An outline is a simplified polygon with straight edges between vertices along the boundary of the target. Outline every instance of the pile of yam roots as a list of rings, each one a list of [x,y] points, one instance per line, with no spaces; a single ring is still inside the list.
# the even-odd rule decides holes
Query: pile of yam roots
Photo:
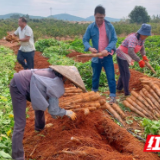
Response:
[[[61,99],[59,104],[61,108],[63,108],[67,110],[70,109],[75,112],[82,111],[83,111],[85,115],[89,114],[90,112],[98,109],[106,109],[116,118],[124,125],[123,119],[125,118],[125,114],[124,113],[121,109],[117,104],[113,104],[111,107],[111,105],[107,103],[105,99],[101,97],[101,96],[97,91],[96,93],[93,91],[85,93],[83,93],[81,89],[75,87],[71,87],[69,88],[65,88],[65,93],[63,98]]]
[[[111,105],[107,103],[105,99],[104,100],[98,92],[96,92],[96,93],[92,91],[91,92],[83,93],[81,89],[74,87],[70,87],[72,88],[65,88],[65,93],[63,98],[60,102],[60,107],[61,107],[65,109],[70,109],[74,111],[74,112],[83,111],[85,115],[89,114],[90,112],[98,109],[102,109],[107,110],[124,126],[125,126],[124,119],[125,121],[126,116],[122,109],[121,109],[119,105],[115,104]],[[160,80],[159,80],[155,78],[145,78],[147,77],[139,79],[141,84],[142,82],[143,87],[139,92],[131,91],[131,95],[128,97],[123,101],[123,105],[128,108],[132,111],[137,114],[141,117],[157,120],[160,118]]]
[[[140,81],[142,83],[143,87],[138,93],[134,91],[131,92],[131,96],[130,96],[124,101],[123,102],[124,105],[129,108],[134,112],[138,114],[139,116],[144,117],[151,119],[158,120],[159,117],[160,119],[160,80],[155,78],[148,78],[144,77],[146,78],[141,78]]]
[[[15,36],[8,33],[7,32],[7,36],[3,38],[5,39],[5,40],[11,43],[19,42],[18,37]]]

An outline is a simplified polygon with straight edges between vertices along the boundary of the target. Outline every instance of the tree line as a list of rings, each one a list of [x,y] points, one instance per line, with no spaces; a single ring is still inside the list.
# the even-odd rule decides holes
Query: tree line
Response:
[[[28,25],[33,29],[34,33],[35,41],[39,38],[50,37],[55,37],[53,38],[60,37],[69,37],[82,36],[85,32],[86,29],[89,24],[87,24],[71,23],[66,21],[58,20],[52,18],[50,19],[46,18],[42,19],[30,19],[29,15],[23,15],[28,21]],[[117,35],[124,35],[124,36],[130,33],[135,32],[139,29],[142,23],[147,23],[151,24],[152,28],[152,32],[155,36],[160,34],[160,15],[158,15],[150,17],[147,12],[145,8],[141,6],[136,6],[131,12],[128,17],[127,19],[123,19],[119,22],[114,22],[113,24],[115,28]],[[21,16],[17,14],[18,15],[13,15],[8,19],[3,20],[2,18],[0,21],[0,38],[2,38],[6,35],[8,31],[13,31],[17,29],[18,25],[18,18]]]

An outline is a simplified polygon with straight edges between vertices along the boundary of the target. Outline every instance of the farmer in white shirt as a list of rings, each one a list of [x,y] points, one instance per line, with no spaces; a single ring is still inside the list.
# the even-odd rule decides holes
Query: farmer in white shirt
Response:
[[[21,44],[21,45],[18,52],[17,58],[18,62],[22,65],[24,69],[29,69],[34,68],[34,54],[35,50],[34,41],[33,32],[31,28],[27,25],[27,21],[24,17],[20,17],[18,21],[19,26],[15,32],[14,33],[15,36],[19,36],[19,40]],[[26,59],[26,63],[25,61]]]

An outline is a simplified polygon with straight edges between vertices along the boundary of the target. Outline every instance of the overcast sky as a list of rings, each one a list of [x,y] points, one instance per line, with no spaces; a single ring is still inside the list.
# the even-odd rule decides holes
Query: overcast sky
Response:
[[[55,14],[66,13],[81,17],[86,18],[94,14],[94,8],[98,5],[100,4],[104,6],[106,10],[106,16],[109,17],[116,18],[120,18],[127,17],[128,15],[131,11],[136,5],[145,7],[150,15],[160,15],[160,0],[0,0],[0,15],[3,15],[9,13],[20,13],[34,15],[39,16],[43,16],[45,17],[50,15],[50,7],[52,7],[52,12],[53,16]]]

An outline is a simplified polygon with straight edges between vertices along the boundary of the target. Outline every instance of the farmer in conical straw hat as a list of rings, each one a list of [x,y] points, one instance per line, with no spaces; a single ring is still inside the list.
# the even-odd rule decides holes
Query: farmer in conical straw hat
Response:
[[[120,74],[120,75],[117,86],[117,91],[121,91],[124,87],[124,91],[125,95],[126,96],[130,95],[129,88],[129,82],[130,78],[129,65],[134,65],[134,61],[138,62],[140,67],[142,68],[145,67],[145,62],[143,61],[148,61],[148,59],[146,55],[145,50],[144,44],[145,40],[148,36],[151,36],[151,26],[148,24],[142,24],[141,28],[136,32],[138,33],[133,33],[128,36],[127,37],[118,48],[116,51],[117,55],[117,60],[119,68]],[[140,52],[143,58],[142,60],[135,54],[139,52]]]
[[[16,160],[25,160],[24,152],[22,143],[25,125],[26,125],[26,102],[27,100],[32,102],[32,106],[35,111],[35,130],[38,131],[43,130],[45,126],[45,117],[44,112],[48,107],[48,111],[54,119],[57,116],[63,117],[65,115],[69,117],[73,120],[76,120],[76,115],[73,111],[60,108],[58,100],[64,93],[64,87],[65,79],[69,79],[73,83],[78,86],[84,91],[86,91],[84,84],[76,67],[72,66],[50,66],[50,68],[44,69],[23,70],[18,73],[14,73],[14,77],[11,81],[10,86],[10,91],[12,100],[14,117],[14,121],[15,121],[13,134],[12,141],[12,158]]]

